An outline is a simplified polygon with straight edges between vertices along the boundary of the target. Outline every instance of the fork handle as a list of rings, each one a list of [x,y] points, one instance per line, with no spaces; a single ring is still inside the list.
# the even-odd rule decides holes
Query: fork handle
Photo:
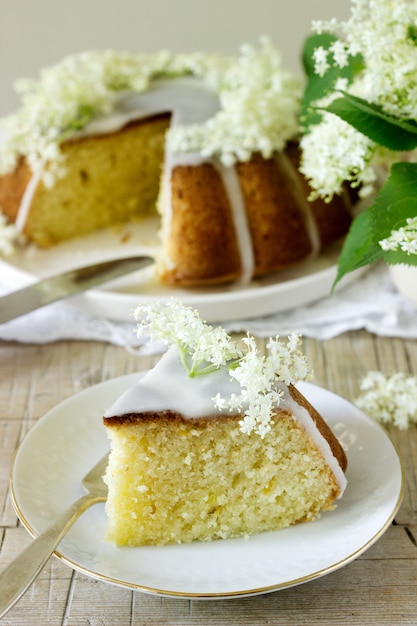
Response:
[[[84,495],[77,500],[65,511],[42,533],[13,561],[0,573],[0,618],[4,616],[25,592],[38,575],[64,536],[83,512],[96,503],[106,501],[102,496]]]

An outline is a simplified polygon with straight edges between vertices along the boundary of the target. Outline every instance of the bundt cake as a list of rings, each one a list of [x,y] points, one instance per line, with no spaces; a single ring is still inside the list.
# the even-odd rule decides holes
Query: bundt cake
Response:
[[[108,520],[107,539],[117,545],[158,545],[244,536],[287,527],[296,523],[313,520],[323,511],[331,510],[346,487],[346,456],[338,441],[323,419],[293,384],[307,373],[305,359],[298,350],[299,338],[294,334],[286,345],[277,340],[270,340],[268,357],[259,355],[251,338],[245,340],[248,350],[245,355],[220,328],[212,329],[200,321],[197,314],[174,302],[168,304],[139,307],[139,316],[146,316],[141,325],[151,329],[154,336],[167,338],[173,343],[155,367],[144,375],[108,409],[103,418],[111,443],[111,450],[105,478],[109,491],[106,509]]]
[[[145,56],[109,52],[85,53],[71,57],[42,73],[40,80],[22,84],[24,99],[22,109],[4,121],[8,139],[0,145],[0,210],[24,237],[42,248],[113,225],[143,218],[158,210],[161,217],[161,244],[157,267],[162,282],[187,286],[243,281],[291,266],[315,255],[321,247],[345,234],[351,221],[348,198],[338,196],[331,205],[308,201],[309,188],[299,172],[297,147],[300,82],[282,68],[280,54],[268,40],[263,40],[259,50],[246,45],[237,59],[202,54],[178,55],[163,53]]]

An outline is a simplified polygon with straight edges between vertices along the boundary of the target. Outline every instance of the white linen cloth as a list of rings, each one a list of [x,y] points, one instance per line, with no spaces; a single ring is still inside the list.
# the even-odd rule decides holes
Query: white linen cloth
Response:
[[[396,291],[385,265],[381,265],[371,269],[355,282],[335,294],[308,305],[264,317],[244,320],[229,321],[222,324],[228,332],[239,331],[249,332],[260,337],[266,337],[278,335],[284,336],[295,330],[305,336],[325,340],[354,329],[364,329],[378,335],[406,338],[417,338],[417,309]],[[4,324],[0,325],[0,339],[25,343],[47,343],[65,339],[102,341],[126,347],[127,349],[144,353],[156,353],[162,351],[162,346],[136,337],[134,320],[130,323],[115,322],[102,318],[93,317],[70,307],[63,301],[43,308]],[[10,289],[0,289],[0,295]]]

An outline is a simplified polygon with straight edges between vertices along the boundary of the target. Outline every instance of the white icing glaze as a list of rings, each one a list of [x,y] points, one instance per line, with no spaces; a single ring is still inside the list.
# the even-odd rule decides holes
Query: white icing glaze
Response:
[[[30,209],[36,189],[41,179],[42,175],[42,169],[41,169],[32,175],[22,197],[20,205],[18,211],[15,224],[16,228],[19,232],[23,232],[29,213]]]
[[[297,420],[303,427],[323,455],[326,463],[330,468],[340,486],[341,492],[338,497],[340,498],[346,488],[347,482],[346,477],[337,460],[333,454],[330,446],[326,438],[321,434],[306,408],[299,405],[290,395],[288,388],[283,387],[284,395],[281,406],[289,409]]]
[[[253,275],[255,266],[254,255],[252,242],[243,195],[241,190],[237,172],[235,167],[226,167],[220,163],[217,163],[216,168],[222,176],[223,182],[229,197],[234,202],[231,202],[232,214],[239,249],[242,268],[242,273],[239,281],[243,284],[249,283]]]
[[[184,77],[168,80],[156,80],[152,82],[149,90],[143,93],[130,93],[118,94],[115,98],[115,109],[107,115],[95,118],[81,131],[74,133],[73,137],[79,137],[116,132],[132,121],[171,112],[171,127],[200,124],[211,118],[220,108],[218,95],[201,80],[193,77]],[[244,202],[235,167],[227,167],[210,159],[205,159],[200,153],[174,153],[166,146],[163,183],[166,187],[162,195],[164,205],[159,207],[163,220],[162,232],[164,237],[169,238],[169,225],[172,213],[171,196],[168,191],[172,168],[181,165],[197,166],[204,162],[212,162],[221,176],[230,202],[242,268],[241,282],[249,282],[253,275],[254,265],[253,251]],[[32,178],[23,197],[18,213],[16,225],[19,230],[23,230],[40,177],[37,173]],[[173,267],[172,259],[167,259],[167,267]]]
[[[180,413],[185,418],[204,418],[222,413],[215,407],[213,399],[218,392],[223,397],[228,397],[233,393],[240,394],[240,385],[236,380],[231,378],[225,366],[210,374],[190,378],[181,363],[177,346],[172,346],[164,355],[155,367],[146,373],[135,385],[122,394],[106,412],[104,417],[113,417],[131,413],[154,412],[168,410]],[[279,384],[284,393],[279,408],[288,409],[309,435],[322,454],[335,477],[340,487],[342,495],[347,483],[345,476],[327,441],[320,432],[306,409],[294,401],[285,385]]]
[[[203,418],[209,415],[219,414],[219,410],[215,408],[213,399],[218,392],[228,395],[234,390],[237,394],[240,388],[239,383],[231,380],[226,366],[210,374],[190,378],[181,363],[178,348],[173,345],[163,356],[156,366],[140,379],[136,385],[125,392],[106,413],[104,417],[140,412],[170,410],[180,413],[186,418]]]
[[[296,195],[298,207],[302,213],[305,225],[312,249],[310,254],[310,258],[314,258],[320,250],[320,238],[317,224],[312,212],[311,206],[307,200],[301,187],[301,183],[299,178],[294,171],[294,167],[286,154],[282,152],[276,154],[275,158],[285,173],[288,179],[292,181],[292,189],[294,194]]]

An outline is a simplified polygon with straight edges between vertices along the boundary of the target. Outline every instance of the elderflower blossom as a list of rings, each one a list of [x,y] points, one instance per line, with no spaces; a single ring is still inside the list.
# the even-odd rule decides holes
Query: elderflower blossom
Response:
[[[160,340],[173,344],[177,344],[180,350],[182,361],[190,376],[205,374],[225,364],[232,359],[240,359],[242,352],[231,340],[224,329],[220,327],[213,328],[201,320],[197,311],[189,307],[185,307],[180,301],[172,299],[164,304],[159,302],[147,304],[143,303],[137,307],[134,314],[139,323],[137,329],[138,337],[146,333],[154,340]]]
[[[402,373],[397,373],[389,377],[384,376],[381,372],[371,371],[363,379],[360,386],[361,392],[360,396],[355,400],[356,405],[363,410],[374,419],[383,423],[387,424],[391,423],[401,429],[407,429],[410,423],[417,423],[417,377],[407,377]]]
[[[274,339],[270,338],[267,346],[268,354],[264,356],[260,355],[253,337],[249,336],[243,340],[247,347],[247,352],[239,361],[236,367],[230,369],[230,375],[240,383],[241,389],[240,395],[234,395],[229,399],[225,399],[218,394],[215,399],[216,406],[221,410],[242,411],[244,416],[240,422],[241,430],[249,434],[253,431],[263,438],[271,429],[271,417],[274,409],[278,406],[283,395],[283,390],[279,386],[279,382],[286,385],[309,378],[311,375],[304,355],[299,351],[300,337],[298,333],[293,333],[289,336],[287,344],[282,343],[278,336]]]
[[[20,234],[14,225],[9,223],[5,215],[0,212],[0,254],[6,257],[11,256],[15,251],[17,242],[20,240]]]
[[[345,50],[345,55],[352,56],[361,53],[364,63],[364,70],[360,77],[361,87],[361,97],[382,106],[387,113],[407,118],[417,119],[417,53],[415,28],[417,24],[417,4],[408,0],[355,0],[352,5],[350,18],[344,22],[333,19],[327,22],[315,22],[313,26],[317,32],[330,32],[336,35],[339,41],[331,47],[336,65],[343,68],[345,57],[341,50],[342,45]]]
[[[392,230],[389,237],[378,242],[384,251],[397,251],[398,249],[409,254],[417,254],[417,217],[412,218],[407,218],[406,222],[406,226],[402,227],[397,230]]]
[[[226,367],[231,378],[240,384],[240,393],[233,393],[228,397],[223,397],[218,393],[213,400],[214,406],[219,410],[228,410],[233,413],[239,412],[243,413],[243,419],[239,422],[242,432],[249,434],[253,431],[263,438],[271,429],[271,421],[274,409],[278,406],[283,395],[283,386],[311,377],[306,358],[299,349],[301,339],[299,333],[291,333],[286,344],[280,341],[278,336],[274,339],[270,338],[267,344],[267,356],[260,355],[253,337],[249,335],[242,340],[247,349],[245,354],[221,327],[213,328],[201,320],[197,311],[185,306],[178,300],[172,299],[165,303],[143,303],[137,307],[134,314],[139,323],[137,331],[139,336],[145,333],[155,340],[161,340],[179,346],[182,364],[190,377],[208,375],[222,367]]]
[[[298,115],[301,84],[299,80],[283,69],[281,55],[267,38],[262,38],[260,51],[250,45],[242,46],[239,60],[223,69],[222,82],[218,86],[220,109],[214,116],[201,125],[193,125],[186,127],[173,127],[168,133],[168,139],[171,149],[178,152],[198,151],[205,157],[218,157],[224,165],[229,166],[238,160],[246,162],[254,151],[260,152],[265,158],[269,158],[274,151],[283,149],[287,141],[298,133]]]
[[[322,77],[331,67],[328,61],[328,51],[322,46],[318,46],[320,47],[316,48],[313,54],[315,65],[315,73]]]
[[[59,145],[74,132],[82,129],[95,117],[107,114],[115,109],[119,95],[127,92],[140,93],[147,91],[153,79],[192,75],[203,80],[207,85],[218,93],[220,106],[219,112],[203,124],[177,127],[167,134],[172,151],[198,151],[207,156],[215,156],[228,165],[240,160],[248,160],[253,152],[258,151],[268,157],[298,133],[298,107],[301,94],[301,82],[282,68],[280,52],[264,37],[259,50],[251,46],[243,47],[239,58],[235,59],[212,54],[175,54],[165,51],[147,55],[93,51],[67,57],[60,63],[41,72],[39,80],[21,80],[15,86],[22,95],[22,108],[0,122],[0,128],[5,131],[7,138],[0,148],[0,174],[11,171],[21,155],[25,156],[32,170],[48,174],[48,184],[65,172]],[[42,168],[45,161],[49,164],[46,172]]]
[[[300,143],[303,153],[300,170],[310,181],[313,187],[312,198],[320,196],[330,201],[334,194],[340,193],[345,181],[349,181],[353,187],[360,187],[360,194],[363,198],[372,190],[376,175],[374,169],[369,165],[375,150],[375,144],[369,139],[340,118],[332,113],[325,112],[321,123],[313,127],[309,133],[303,136]]]
[[[322,76],[332,64],[341,68],[347,64],[349,56],[360,54],[363,60],[363,69],[354,78],[347,91],[381,107],[388,114],[405,119],[417,119],[417,3],[406,0],[353,0],[351,14],[347,21],[314,21],[313,28],[317,33],[330,32],[337,36],[338,40],[330,45],[329,50],[317,49],[314,54],[316,72]],[[340,193],[344,180],[353,181],[355,185],[365,184],[368,193],[376,177],[371,172],[380,150],[360,133],[352,128],[347,138],[347,131],[341,127],[335,115],[327,114],[303,142],[302,170],[317,194],[329,200],[336,193]],[[336,134],[341,131],[340,142],[335,141]],[[329,129],[334,125],[334,133]]]

